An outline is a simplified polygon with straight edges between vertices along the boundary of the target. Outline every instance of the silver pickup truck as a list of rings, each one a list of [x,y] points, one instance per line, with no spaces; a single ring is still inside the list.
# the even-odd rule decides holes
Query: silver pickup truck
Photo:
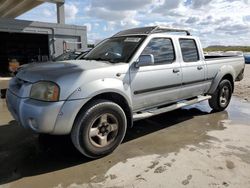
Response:
[[[222,111],[228,106],[234,89],[234,82],[242,80],[245,65],[243,56],[212,56],[204,57],[202,48],[199,39],[190,35],[189,31],[156,26],[133,29],[122,31],[103,41],[87,54],[84,60],[74,60],[65,62],[34,64],[21,69],[11,81],[7,93],[7,102],[9,110],[13,116],[23,127],[31,129],[35,132],[57,135],[71,134],[72,141],[76,148],[84,155],[91,158],[97,158],[111,153],[122,141],[128,127],[132,127],[134,121],[146,118],[209,99],[209,106],[215,111]]]

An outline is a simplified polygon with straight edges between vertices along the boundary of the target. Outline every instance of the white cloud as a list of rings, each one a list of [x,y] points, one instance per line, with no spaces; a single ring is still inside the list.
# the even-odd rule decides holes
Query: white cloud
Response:
[[[65,4],[65,14],[66,18],[71,19],[75,19],[78,12],[78,9],[76,5],[72,4]]]
[[[194,17],[192,16],[188,18],[185,22],[188,24],[192,24],[196,23],[200,20],[199,17]]]
[[[162,12],[165,8],[165,11],[168,11],[169,10],[178,8],[180,4],[182,1],[180,0],[165,0],[164,4],[161,6],[161,8]]]
[[[85,26],[87,26],[87,31],[90,32],[92,31],[92,24],[90,23],[84,23]]]
[[[119,1],[108,0],[105,4],[105,5],[100,1],[93,1],[92,6],[87,8],[87,13],[90,17],[94,17],[104,21],[106,21],[106,23],[104,27],[104,31],[115,31],[119,29],[123,29],[138,26],[140,24],[140,20],[139,22],[136,17],[139,11],[133,10],[132,11],[132,7],[134,8],[140,4],[142,6],[140,7],[147,6],[143,3],[150,2],[152,0],[135,1],[135,6],[129,6],[132,4],[127,3],[127,6],[118,6],[117,2]],[[126,4],[125,1],[118,2],[122,4]],[[122,9],[118,7],[123,7],[123,11],[118,9]]]
[[[103,29],[105,30],[103,31],[109,31],[107,32],[111,31],[114,31],[115,30],[116,22],[112,21],[108,21],[106,25],[105,25]]]
[[[190,29],[192,34],[200,37],[204,45],[216,44],[235,45],[250,45],[250,0],[104,0],[90,0],[86,1],[72,0],[67,0],[65,7],[66,18],[67,23],[71,23],[88,26],[88,37],[90,36],[92,41],[96,37],[101,38],[109,36],[122,29],[150,25],[163,25],[171,27]],[[30,17],[39,21],[56,20],[56,10],[51,8],[45,3],[41,11],[33,11]]]
[[[144,26],[155,26],[156,25],[168,27],[173,27],[167,22],[160,22],[162,21],[158,22],[160,21],[154,21],[156,22],[152,22]]]
[[[92,6],[95,7],[101,7],[107,9],[111,11],[115,11],[120,10],[118,11],[127,10],[136,10],[141,9],[147,5],[152,3],[152,0],[104,0],[106,1],[100,0],[92,0]]]
[[[205,7],[210,4],[212,0],[192,0],[192,7],[195,9],[203,7]]]
[[[56,13],[48,9],[44,9],[43,12],[44,16],[49,17],[53,16],[53,15]]]
[[[89,16],[98,18],[103,20],[110,21],[118,21],[126,18],[131,11],[111,11],[107,9],[100,7],[94,7],[92,8],[87,12]]]

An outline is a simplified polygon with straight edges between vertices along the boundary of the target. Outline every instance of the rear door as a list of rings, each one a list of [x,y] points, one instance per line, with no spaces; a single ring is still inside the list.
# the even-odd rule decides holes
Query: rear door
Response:
[[[133,63],[130,68],[130,74],[132,95],[133,97],[134,110],[142,109],[169,103],[178,99],[179,95],[179,91],[181,87],[181,72],[180,63],[176,61],[175,49],[173,43],[172,39],[163,37],[156,38],[152,38],[144,49],[141,54],[146,55],[153,54],[155,59],[155,64],[147,66],[136,68]]]
[[[206,67],[204,62],[200,56],[197,45],[196,41],[194,39],[186,38],[179,38],[179,43],[181,51],[182,59],[181,65],[182,69],[182,88],[180,96],[181,100],[182,99],[188,98],[200,95],[204,93],[206,88],[206,84],[205,73]]]

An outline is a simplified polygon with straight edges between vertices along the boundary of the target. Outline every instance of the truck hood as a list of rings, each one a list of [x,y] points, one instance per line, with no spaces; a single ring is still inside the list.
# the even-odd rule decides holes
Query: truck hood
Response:
[[[101,61],[95,61],[77,60],[73,60],[71,61],[54,62],[42,63],[33,63],[26,66],[21,67],[18,72],[16,76],[21,79],[32,83],[42,80],[45,80],[57,82],[61,77],[70,76],[72,80],[74,77],[78,77],[83,71],[93,69],[98,69],[111,66],[113,65],[109,63]]]
[[[73,61],[56,62],[31,64],[20,69],[17,74],[16,77],[29,83],[34,83],[40,81],[48,81],[53,82],[59,85],[60,89],[60,100],[67,100],[69,96],[73,93],[80,87],[93,81],[98,79],[115,77],[115,72],[119,72],[126,71],[127,64],[122,63],[118,64],[112,64],[108,62],[102,61],[73,60]],[[25,92],[29,94],[29,91]]]

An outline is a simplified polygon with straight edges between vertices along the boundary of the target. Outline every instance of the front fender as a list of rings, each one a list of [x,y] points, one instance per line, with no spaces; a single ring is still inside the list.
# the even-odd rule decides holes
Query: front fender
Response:
[[[223,65],[219,70],[215,76],[213,80],[210,88],[208,92],[209,94],[213,94],[216,90],[223,77],[227,75],[231,75],[233,79],[234,82],[236,78],[236,73],[234,69],[231,65]]]
[[[131,92],[128,84],[122,80],[117,79],[113,78],[103,78],[105,79],[100,79],[86,83],[79,87],[71,94],[67,100],[73,100],[89,98],[90,99],[100,94],[105,93],[113,92],[119,94],[125,98],[130,106],[132,106],[132,101],[130,95]]]

